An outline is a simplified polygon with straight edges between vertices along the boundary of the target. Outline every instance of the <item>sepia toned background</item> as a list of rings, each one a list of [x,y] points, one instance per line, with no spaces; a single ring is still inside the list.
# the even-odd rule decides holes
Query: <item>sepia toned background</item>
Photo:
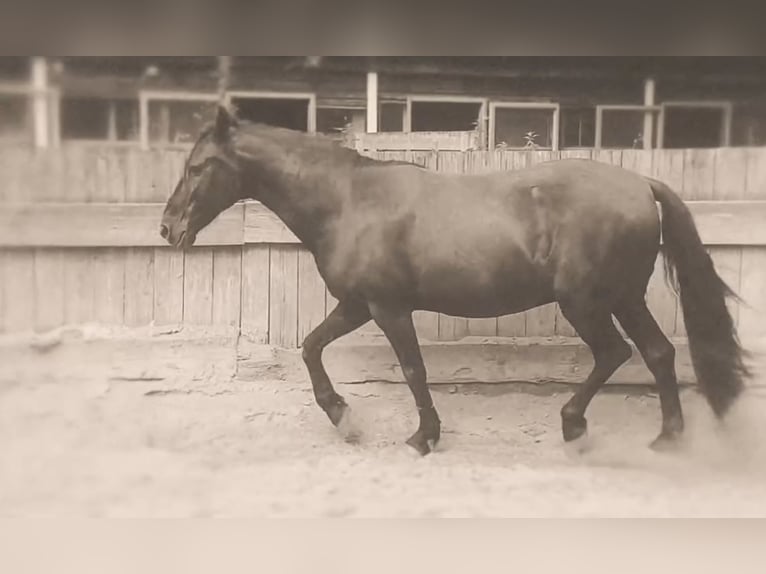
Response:
[[[359,417],[365,435],[360,445],[346,445],[315,404],[298,346],[333,306],[311,256],[270,212],[254,200],[238,204],[223,213],[186,252],[168,247],[159,235],[160,216],[198,131],[210,119],[221,96],[221,57],[0,57],[0,480],[0,515],[7,516],[711,516],[766,516],[763,374],[759,368],[745,397],[722,431],[696,391],[678,300],[665,283],[660,257],[647,296],[650,308],[678,350],[677,365],[689,437],[678,454],[665,458],[646,449],[660,427],[658,397],[638,353],[615,374],[588,412],[595,448],[572,456],[563,451],[558,411],[592,366],[592,357],[554,304],[496,319],[466,319],[416,312],[416,325],[436,403],[445,424],[439,450],[422,461],[410,458],[403,443],[416,424],[416,411],[403,380],[395,355],[372,324],[337,342],[325,354],[328,372]],[[370,157],[405,160],[448,173],[511,170],[562,157],[590,158],[656,177],[671,185],[687,202],[718,271],[744,301],[729,303],[745,347],[763,352],[766,333],[766,64],[756,58],[300,57],[233,57],[224,95],[245,119],[326,134]]]
[[[198,246],[184,254],[167,247],[156,232],[161,211],[179,176],[189,145],[214,108],[218,73],[216,58],[64,58],[4,58],[0,67],[0,147],[0,248],[2,252],[2,331],[10,333],[88,323],[137,327],[147,325],[202,325],[241,332],[254,341],[292,349],[333,307],[311,257],[282,224],[256,201],[235,205],[199,236]],[[409,160],[439,171],[458,173],[516,169],[549,159],[583,157],[617,165],[666,181],[688,201],[720,274],[745,300],[748,310],[732,305],[743,338],[766,334],[766,230],[766,77],[759,59],[665,59],[670,63],[636,60],[633,67],[608,63],[609,58],[577,59],[574,65],[553,57],[544,67],[528,58],[473,58],[235,57],[228,94],[244,118],[329,134],[371,156]],[[427,341],[452,341],[468,336],[546,337],[575,335],[554,304],[516,316],[485,320],[468,320],[422,313],[417,317],[418,334]],[[678,303],[657,272],[647,298],[665,333],[673,337],[685,336]]]

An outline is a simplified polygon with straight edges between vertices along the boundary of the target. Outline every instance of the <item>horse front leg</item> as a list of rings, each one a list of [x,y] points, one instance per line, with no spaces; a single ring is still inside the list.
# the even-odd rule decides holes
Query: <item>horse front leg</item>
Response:
[[[353,331],[368,322],[371,318],[368,307],[362,303],[346,301],[340,301],[336,307],[321,324],[316,327],[305,339],[303,343],[302,354],[304,362],[308,370],[317,404],[322,408],[332,422],[344,435],[346,440],[353,441],[358,439],[359,432],[349,424],[349,409],[343,397],[336,392],[323,365],[322,358],[322,353],[325,347],[337,339]]]
[[[440,439],[440,421],[427,385],[427,375],[412,318],[412,311],[393,308],[383,305],[371,304],[370,309],[373,319],[381,329],[391,344],[396,354],[408,385],[414,397],[420,420],[418,430],[405,442],[422,455],[427,455]]]

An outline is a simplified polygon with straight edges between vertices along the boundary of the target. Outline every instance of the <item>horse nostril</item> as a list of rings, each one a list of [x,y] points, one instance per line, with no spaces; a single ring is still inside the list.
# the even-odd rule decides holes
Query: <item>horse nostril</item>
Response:
[[[166,225],[162,224],[160,228],[160,235],[166,240],[169,234],[169,229]]]

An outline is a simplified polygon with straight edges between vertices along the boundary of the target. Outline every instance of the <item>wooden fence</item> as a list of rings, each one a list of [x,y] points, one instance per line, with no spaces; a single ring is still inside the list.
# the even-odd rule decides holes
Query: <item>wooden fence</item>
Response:
[[[27,330],[44,331],[65,325],[95,322],[112,325],[188,325],[218,327],[240,332],[253,341],[293,349],[326,315],[333,304],[309,254],[271,213],[256,202],[235,205],[199,236],[199,244],[185,254],[165,246],[157,233],[163,206],[180,173],[185,152],[166,150],[143,151],[131,148],[101,148],[71,145],[43,152],[12,147],[0,149],[0,329],[7,334]],[[501,151],[376,152],[371,156],[408,159],[438,171],[462,173],[494,169],[509,170],[560,157],[589,157],[657,177],[672,186],[688,201],[720,273],[750,306],[732,306],[743,337],[766,335],[766,149],[744,149],[571,152]],[[554,304],[521,314],[493,319],[460,319],[432,313],[417,313],[417,330],[424,340],[451,341],[468,336],[571,336],[575,333]],[[649,303],[668,336],[684,337],[684,325],[676,299],[667,288],[659,261],[648,294]],[[368,334],[376,331],[373,325],[366,328]]]

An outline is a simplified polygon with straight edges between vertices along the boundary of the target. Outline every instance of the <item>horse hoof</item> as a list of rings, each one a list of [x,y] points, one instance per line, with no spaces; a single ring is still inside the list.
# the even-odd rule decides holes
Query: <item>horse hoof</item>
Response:
[[[345,406],[339,422],[335,425],[338,431],[345,441],[350,444],[358,444],[362,438],[362,433],[358,423],[350,408]]]
[[[436,446],[436,441],[431,439],[425,439],[421,433],[418,432],[406,441],[406,444],[416,451],[421,456],[425,456],[432,452],[432,448]]]
[[[676,452],[680,449],[681,443],[680,439],[681,435],[677,433],[666,433],[662,432],[655,440],[650,443],[649,448],[656,452],[663,453]]]
[[[577,418],[564,418],[562,422],[562,432],[565,442],[569,443],[580,439],[584,436],[587,436],[587,420],[583,417],[579,417]]]

